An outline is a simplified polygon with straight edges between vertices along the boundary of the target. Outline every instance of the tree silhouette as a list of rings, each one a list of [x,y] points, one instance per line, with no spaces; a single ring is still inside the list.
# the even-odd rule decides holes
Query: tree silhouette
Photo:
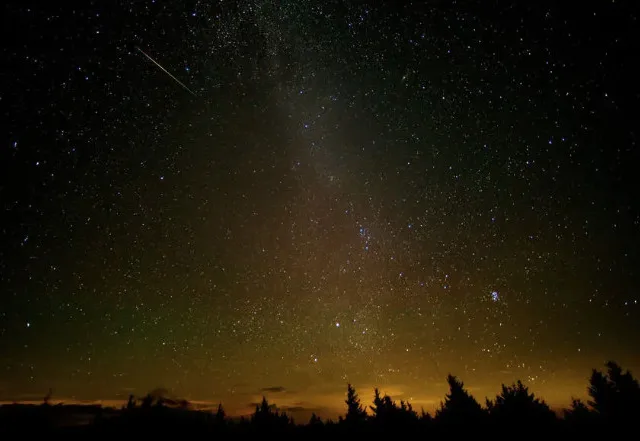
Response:
[[[374,417],[379,417],[383,405],[383,401],[380,395],[379,389],[375,387],[374,391],[374,395],[373,406],[370,406],[371,409]]]
[[[420,414],[418,418],[418,424],[420,428],[420,430],[425,431],[427,431],[431,429],[433,424],[433,419],[431,415],[422,408]]]
[[[152,405],[154,400],[153,396],[149,393],[143,397],[141,404],[141,406],[143,409],[147,409],[151,408]]]
[[[281,412],[278,416],[278,414],[277,410],[275,414],[278,419],[278,421],[281,426],[293,425],[295,424],[293,418],[294,417],[289,417],[289,416],[285,411]]]
[[[553,422],[556,418],[554,413],[544,401],[536,398],[519,379],[515,384],[508,386],[502,385],[502,390],[501,394],[496,396],[495,401],[487,400],[486,403],[489,415],[494,420],[500,423],[513,424],[541,424],[545,425]]]
[[[89,439],[100,436],[111,437],[140,435],[146,438],[177,437],[207,438],[212,434],[218,439],[256,437],[260,436],[297,439],[353,438],[360,439],[410,436],[453,435],[494,436],[507,429],[510,435],[522,437],[544,430],[550,435],[562,436],[566,433],[575,439],[629,432],[640,412],[640,386],[634,377],[615,363],[609,362],[605,373],[594,369],[590,378],[588,390],[590,398],[587,403],[573,398],[570,408],[564,410],[564,421],[559,421],[544,400],[537,397],[520,381],[509,385],[503,385],[499,394],[493,399],[486,399],[487,410],[483,409],[458,378],[452,375],[447,376],[449,390],[433,418],[423,410],[419,416],[408,402],[401,400],[397,402],[376,388],[368,416],[354,387],[348,383],[346,401],[347,411],[337,424],[328,419],[325,423],[314,412],[306,425],[295,426],[292,418],[285,412],[281,412],[263,396],[250,419],[226,420],[226,412],[220,402],[216,412],[203,412],[192,408],[188,401],[170,397],[166,389],[158,388],[137,399],[132,394],[121,409],[96,408],[89,414],[94,416],[92,423],[71,429],[57,427],[71,415],[82,411],[76,406],[49,405],[29,406],[18,404],[0,406],[0,436],[8,430],[46,434],[55,430],[60,434],[82,434]]]
[[[365,421],[367,416],[365,411],[360,402],[358,395],[352,385],[348,383],[347,398],[345,402],[347,406],[347,413],[344,420],[348,423],[359,423]]]
[[[128,400],[126,407],[126,409],[130,410],[135,408],[136,406],[136,402],[135,398],[133,394],[130,394]]]
[[[630,422],[640,414],[640,387],[637,381],[628,370],[623,373],[622,368],[616,363],[611,361],[606,364],[608,370],[606,374],[593,368],[588,389],[588,393],[591,398],[588,402],[589,406],[593,409],[600,418],[610,422]]]
[[[226,414],[221,403],[220,402],[215,415],[215,420],[216,424],[221,425],[225,424],[225,420]]]
[[[405,425],[417,422],[418,420],[417,414],[413,410],[411,404],[401,400],[399,407],[387,394],[382,397],[380,395],[379,389],[375,388],[374,391],[374,395],[373,406],[370,407],[373,413],[372,420],[381,425],[393,426],[400,425]]]
[[[48,405],[50,402],[51,398],[53,394],[53,392],[52,388],[49,388],[48,392],[45,397],[44,396],[43,403],[44,405]]]
[[[444,403],[441,403],[440,407],[436,412],[435,418],[437,422],[442,424],[462,427],[462,425],[470,425],[477,424],[484,421],[486,414],[474,397],[469,394],[464,388],[464,383],[449,373],[447,380],[451,391],[446,395]]]
[[[260,404],[256,406],[256,410],[251,419],[251,423],[256,427],[263,429],[272,430],[282,429],[293,424],[293,420],[284,412],[280,413],[276,410],[271,410],[276,408],[275,406],[269,404],[265,396],[263,398]]]
[[[308,425],[313,427],[318,426],[322,426],[323,424],[321,418],[316,415],[315,412],[313,412],[310,418]]]
[[[380,396],[379,388],[374,388],[374,395],[373,406],[369,406],[373,413],[373,419],[379,421],[387,419],[392,411],[395,407],[395,405],[392,401],[389,396],[386,395],[383,397]]]
[[[572,398],[572,402],[570,408],[564,410],[564,419],[572,426],[582,426],[590,424],[593,420],[593,412],[579,399]]]
[[[264,395],[261,402],[259,405],[256,405],[256,409],[254,414],[252,417],[252,423],[257,424],[264,424],[269,423],[273,416],[271,409],[271,407],[268,402]]]

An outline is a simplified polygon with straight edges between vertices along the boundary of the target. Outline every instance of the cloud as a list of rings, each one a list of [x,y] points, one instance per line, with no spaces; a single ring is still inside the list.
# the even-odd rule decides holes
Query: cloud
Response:
[[[170,394],[169,390],[163,387],[157,387],[149,392],[148,395],[149,395],[155,399],[165,398],[170,398],[171,394]]]
[[[310,408],[306,408],[302,406],[283,406],[282,405],[281,410],[289,412],[311,411],[313,411],[316,409]]]
[[[298,406],[296,402],[296,405],[288,406],[280,406],[280,409],[284,411],[291,412],[301,412],[305,411],[310,412],[314,412],[320,410],[319,408],[315,407],[310,407],[299,405]]]
[[[11,397],[12,400],[17,401],[26,401],[39,400],[41,404],[46,394],[42,393],[23,393],[15,396],[16,397]],[[54,397],[51,398],[55,398],[55,395]]]
[[[266,387],[261,389],[261,393],[262,392],[281,393],[286,391],[286,388],[282,386],[274,386],[270,387]]]
[[[195,401],[189,401],[191,408],[198,410],[202,410],[213,411],[217,410],[218,406],[221,403],[217,402],[210,401],[204,400],[199,400]]]
[[[50,405],[61,405],[70,406],[77,405],[92,406],[99,405],[106,408],[119,408],[126,404],[123,400],[95,399],[97,400],[84,399],[80,399],[68,397],[56,398],[55,397],[50,400]],[[41,399],[22,399],[6,400],[2,399],[0,402],[0,406],[5,405],[19,404],[24,405],[41,405],[44,401]]]

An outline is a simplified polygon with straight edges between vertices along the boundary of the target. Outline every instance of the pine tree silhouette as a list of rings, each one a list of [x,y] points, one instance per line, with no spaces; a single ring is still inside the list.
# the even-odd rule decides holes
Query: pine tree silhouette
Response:
[[[432,419],[433,419],[431,415],[427,412],[426,413],[423,407],[421,410],[420,417],[420,419],[424,421],[429,421],[430,423]]]
[[[221,403],[220,402],[215,415],[215,423],[221,425],[225,423],[225,420],[226,414]]]
[[[479,436],[507,433],[511,436],[522,437],[544,430],[551,436],[569,434],[576,439],[606,435],[609,439],[619,432],[631,434],[640,411],[640,386],[634,377],[615,363],[608,362],[606,373],[593,369],[588,388],[590,398],[587,405],[578,399],[573,399],[570,408],[564,411],[564,421],[559,421],[544,400],[537,397],[520,381],[510,385],[503,385],[500,392],[493,400],[487,399],[487,410],[483,409],[460,380],[452,375],[447,376],[449,390],[433,418],[423,410],[419,416],[413,409],[411,403],[403,400],[397,402],[376,388],[368,416],[354,387],[348,383],[346,401],[347,411],[337,424],[328,419],[325,423],[314,412],[306,426],[295,426],[292,417],[269,403],[264,396],[249,421],[242,416],[239,422],[225,421],[226,414],[221,403],[214,414],[193,409],[186,400],[168,397],[164,389],[156,389],[137,400],[132,394],[120,411],[97,409],[93,422],[82,429],[89,439],[97,434],[113,436],[143,433],[146,438],[177,436],[206,437],[214,433],[217,440],[229,437],[245,438],[261,436],[280,439],[373,438],[443,435],[452,434],[456,437],[468,435]],[[64,415],[67,410],[60,406],[16,406],[0,406],[0,433],[5,426],[25,428],[38,427],[45,431],[53,430],[58,413]]]
[[[375,421],[385,423],[394,416],[393,415],[394,411],[397,410],[395,404],[392,400],[388,395],[381,397],[380,393],[378,388],[374,388],[374,395],[373,406],[369,406],[373,413],[372,417]]]
[[[572,398],[572,402],[569,409],[564,409],[564,418],[570,425],[575,427],[580,426],[585,426],[594,423],[593,412],[579,399]]]
[[[450,392],[445,396],[445,400],[436,412],[435,419],[438,423],[447,425],[463,427],[461,425],[476,425],[484,421],[486,414],[474,397],[469,394],[464,388],[464,383],[451,374],[446,378],[450,388]]]
[[[366,413],[360,402],[358,395],[352,385],[348,383],[347,398],[345,401],[347,408],[347,413],[345,417],[345,421],[352,424],[355,423],[360,423],[366,420]]]
[[[293,417],[291,417],[285,412],[284,411],[279,414],[278,414],[277,410],[275,414],[278,419],[278,422],[281,427],[284,427],[289,425],[293,425],[294,423]]]
[[[433,417],[427,412],[422,407],[420,414],[418,418],[418,425],[421,431],[428,431],[432,429],[433,425]]]
[[[543,425],[547,425],[556,420],[555,414],[543,400],[537,399],[519,379],[515,384],[508,386],[502,385],[502,391],[500,395],[497,395],[494,401],[487,399],[486,403],[489,415],[493,420],[502,424],[532,424],[539,428]]]
[[[373,406],[369,406],[373,414],[371,419],[380,426],[397,427],[403,427],[409,424],[418,423],[418,415],[414,412],[410,403],[401,400],[399,406],[387,395],[381,397],[378,389],[376,387],[374,394]]]
[[[373,406],[370,406],[371,409],[373,413],[374,418],[378,417],[382,414],[383,401],[380,395],[379,389],[375,387],[374,392]]]
[[[322,426],[323,424],[321,418],[316,415],[315,412],[313,412],[310,418],[308,425],[313,427],[314,426]]]
[[[141,407],[144,409],[148,409],[151,408],[152,405],[154,400],[153,396],[150,393],[144,396],[141,403]]]
[[[48,392],[44,398],[43,400],[43,404],[45,405],[49,405],[53,392],[52,388],[49,388]]]
[[[256,405],[256,410],[252,417],[251,422],[257,425],[266,425],[270,423],[272,419],[273,415],[271,408],[265,396],[263,396],[261,403],[258,405]]]
[[[279,413],[275,406],[269,404],[265,396],[263,398],[260,404],[256,406],[256,410],[251,419],[251,423],[256,429],[273,431],[282,430],[293,424],[293,419],[288,416],[285,412]]]
[[[135,398],[133,394],[130,394],[128,400],[126,407],[126,409],[130,410],[135,408],[136,407],[136,403]]]
[[[595,369],[593,369],[588,389],[588,393],[591,398],[588,402],[589,405],[602,420],[609,422],[632,424],[640,413],[640,387],[637,381],[628,370],[623,373],[622,368],[616,363],[611,361],[606,364],[608,370],[606,374]]]

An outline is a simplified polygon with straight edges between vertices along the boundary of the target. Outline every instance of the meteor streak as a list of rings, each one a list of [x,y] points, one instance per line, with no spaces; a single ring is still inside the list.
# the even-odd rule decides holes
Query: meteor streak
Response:
[[[143,55],[157,66],[164,72],[168,75],[183,88],[188,91],[188,92],[194,96],[198,96],[195,93],[168,71],[161,65],[149,55],[143,51],[140,47],[136,47]]]

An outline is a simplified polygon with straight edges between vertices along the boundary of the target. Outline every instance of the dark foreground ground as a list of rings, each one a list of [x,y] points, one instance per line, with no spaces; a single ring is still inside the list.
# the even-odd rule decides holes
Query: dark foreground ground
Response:
[[[591,439],[624,435],[635,437],[639,429],[632,423],[628,424],[599,421],[572,421],[565,419],[557,419],[543,423],[532,421],[490,421],[465,422],[461,420],[454,422],[440,422],[426,416],[403,421],[377,421],[373,418],[351,423],[342,419],[337,422],[314,421],[298,425],[284,415],[262,418],[255,415],[245,419],[220,419],[210,412],[162,407],[126,409],[103,408],[99,406],[61,405],[5,405],[0,408],[0,439],[41,437],[90,439],[101,438],[121,438],[164,439],[175,437],[182,439],[247,439],[254,438],[299,439],[396,439],[403,437],[418,439],[459,438],[464,437],[510,439],[539,439],[543,437],[579,439]]]

